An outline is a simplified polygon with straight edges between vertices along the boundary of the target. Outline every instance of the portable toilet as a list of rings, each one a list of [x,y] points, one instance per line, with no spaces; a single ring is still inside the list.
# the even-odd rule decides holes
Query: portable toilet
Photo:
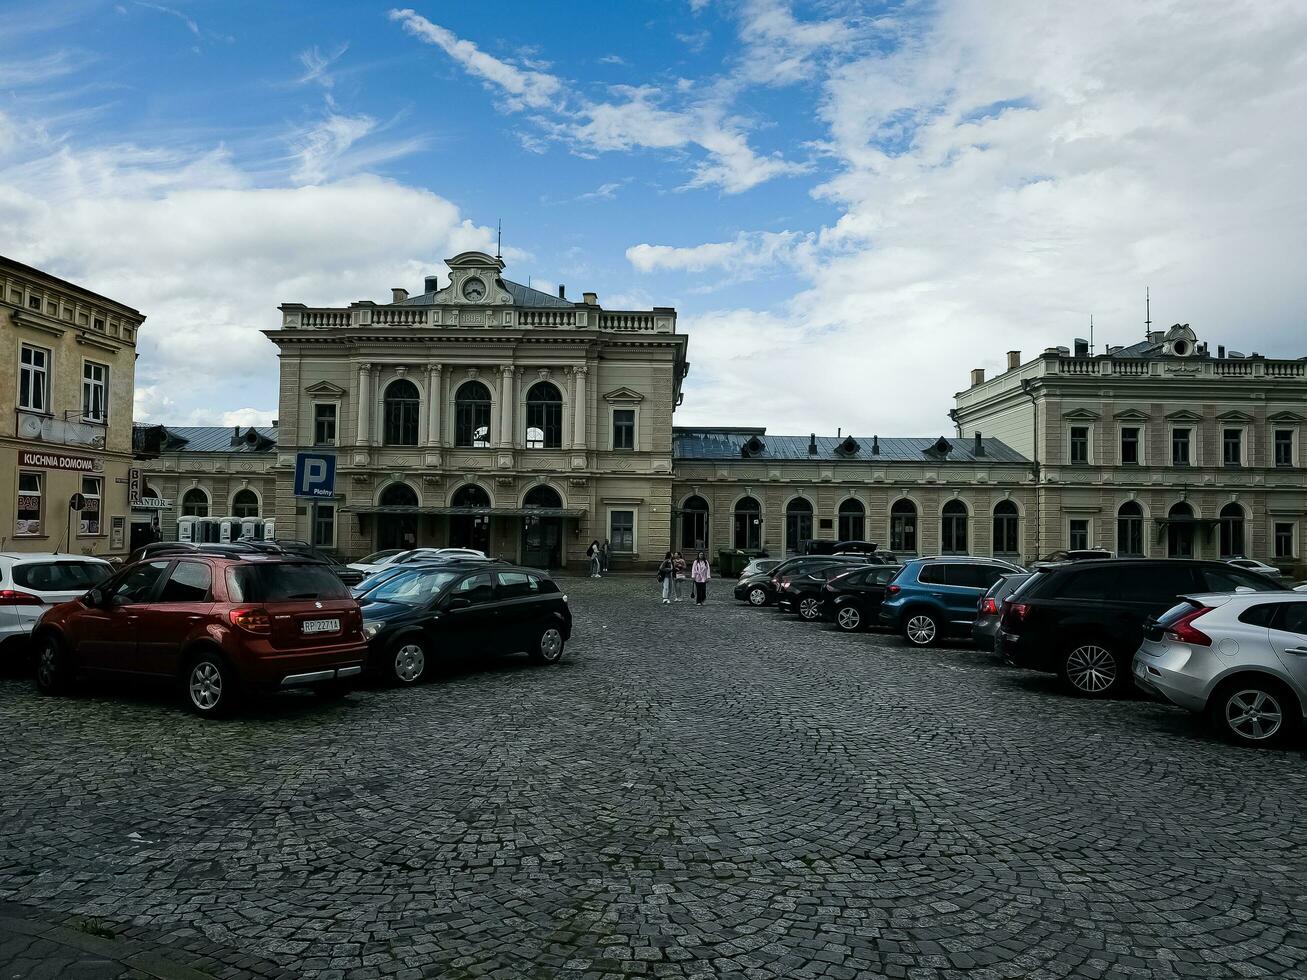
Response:
[[[219,519],[219,542],[224,543],[234,542],[240,538],[242,529],[242,519],[231,517]]]
[[[259,541],[264,540],[265,536],[264,526],[265,522],[260,518],[244,518],[240,523],[239,538]]]

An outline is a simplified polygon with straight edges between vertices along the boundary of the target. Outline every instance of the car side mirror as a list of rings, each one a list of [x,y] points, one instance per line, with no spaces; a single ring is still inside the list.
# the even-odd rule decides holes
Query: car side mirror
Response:
[[[93,608],[99,608],[103,606],[105,602],[105,595],[102,589],[94,588],[87,592],[83,598],[87,605]]]
[[[450,597],[445,606],[446,611],[453,611],[467,608],[472,605],[471,600],[465,597],[460,596]]]

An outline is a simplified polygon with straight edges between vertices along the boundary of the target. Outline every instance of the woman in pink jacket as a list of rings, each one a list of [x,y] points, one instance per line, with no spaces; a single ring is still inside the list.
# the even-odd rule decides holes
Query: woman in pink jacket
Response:
[[[697,605],[703,605],[706,599],[706,590],[707,582],[711,577],[709,564],[703,552],[699,551],[691,569],[691,577],[694,583],[695,601]]]

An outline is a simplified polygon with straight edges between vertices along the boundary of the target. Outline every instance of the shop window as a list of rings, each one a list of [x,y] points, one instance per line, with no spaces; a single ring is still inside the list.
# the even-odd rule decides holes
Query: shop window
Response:
[[[33,536],[42,534],[43,474],[31,472],[19,472],[18,493],[15,532],[16,536]]]

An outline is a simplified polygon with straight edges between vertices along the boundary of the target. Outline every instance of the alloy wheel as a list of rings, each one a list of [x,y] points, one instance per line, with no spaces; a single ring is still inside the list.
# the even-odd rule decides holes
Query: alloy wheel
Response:
[[[800,616],[804,619],[810,621],[817,619],[820,615],[820,604],[819,600],[811,598],[805,598],[800,602],[799,609]]]
[[[1113,686],[1117,677],[1117,661],[1110,651],[1100,645],[1086,644],[1072,650],[1067,658],[1066,671],[1068,680],[1076,689],[1089,694],[1101,694]]]
[[[212,711],[222,699],[223,689],[223,680],[221,672],[217,666],[210,661],[201,661],[192,668],[189,683],[189,692],[193,705],[201,711]]]
[[[748,597],[750,604],[754,606],[761,606],[765,604],[766,600],[766,594],[763,589],[755,587],[749,591]]]
[[[47,641],[41,651],[37,666],[37,678],[41,687],[48,689],[54,685],[58,670],[56,650],[52,641]]]
[[[934,641],[936,634],[936,624],[931,617],[924,615],[917,615],[909,618],[906,628],[907,636],[914,644],[923,646],[928,645]]]
[[[1250,689],[1232,694],[1226,701],[1225,710],[1226,721],[1232,731],[1248,741],[1260,741],[1272,738],[1278,733],[1283,723],[1282,708],[1274,695],[1265,691]]]
[[[539,648],[541,656],[545,661],[552,662],[558,659],[562,653],[563,642],[561,634],[557,628],[549,627],[542,633],[539,643]]]
[[[413,683],[421,677],[425,669],[425,652],[419,644],[409,643],[398,648],[395,655],[393,667],[395,677],[401,682],[407,684]]]
[[[841,629],[848,631],[855,631],[861,626],[861,616],[858,610],[854,607],[850,606],[842,607],[837,615],[837,622]]]

